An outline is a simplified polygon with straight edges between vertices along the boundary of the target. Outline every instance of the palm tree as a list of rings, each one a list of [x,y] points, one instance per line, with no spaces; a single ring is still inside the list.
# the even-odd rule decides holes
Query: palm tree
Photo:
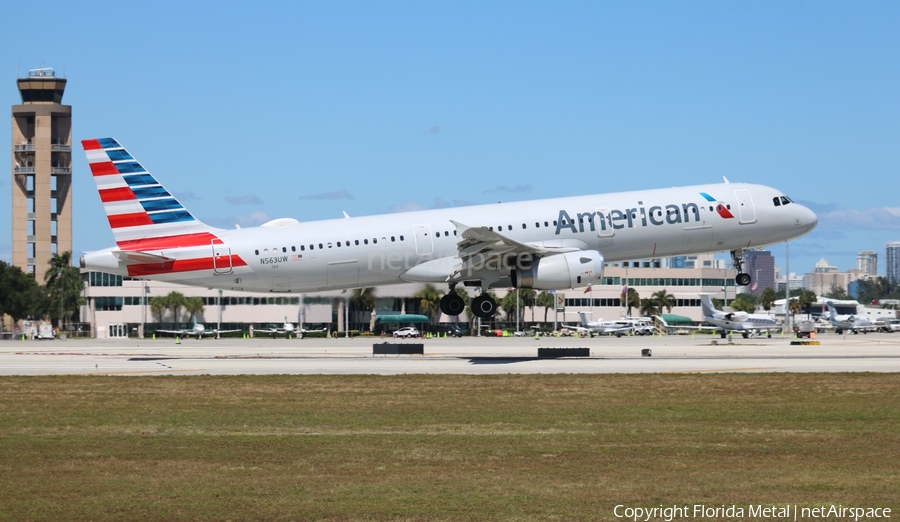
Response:
[[[771,310],[775,302],[778,298],[777,293],[771,287],[767,287],[761,294],[759,300],[764,310],[768,311]]]
[[[651,297],[656,303],[660,309],[665,308],[671,314],[672,309],[676,304],[676,300],[674,295],[669,293],[666,289],[662,289],[654,293]]]
[[[83,295],[84,285],[78,269],[72,266],[72,252],[68,251],[61,254],[54,253],[50,260],[50,268],[45,275],[46,286],[50,293],[51,298],[48,304],[50,307],[49,311],[51,318],[56,317],[58,326],[62,326],[63,317],[69,318],[84,301]]]
[[[197,314],[203,312],[204,308],[203,299],[199,297],[191,297],[185,299],[184,307],[187,314],[189,318],[193,317]]]
[[[631,317],[631,311],[632,307],[640,307],[641,300],[638,291],[633,288],[629,287],[627,290],[625,301],[625,305],[627,309],[627,315]]]
[[[371,314],[375,309],[377,301],[374,288],[370,287],[368,288],[362,288],[354,290],[350,301],[356,311],[366,311]],[[372,322],[370,319],[370,330],[372,330]]]
[[[510,290],[500,302],[499,305],[506,315],[506,321],[515,320],[515,315],[517,311],[517,305],[521,307],[521,302],[517,303],[516,293],[519,291],[515,290]]]
[[[646,298],[640,301],[640,308],[642,316],[651,316],[658,315],[660,307],[657,302],[655,298]]]
[[[162,316],[164,312],[168,309],[168,304],[164,296],[154,296],[149,299],[149,303],[151,312],[158,315],[158,322],[161,326],[162,322]]]
[[[537,293],[534,289],[527,288],[516,290],[519,294],[521,307],[527,307],[531,309],[533,319],[534,315],[533,308],[535,306]],[[524,314],[522,314],[523,318],[523,326],[524,324]]]
[[[737,294],[737,297],[732,301],[731,306],[732,310],[750,313],[754,312],[756,308],[756,298],[750,293]]]
[[[420,299],[420,308],[425,315],[427,315],[432,323],[439,317],[440,311],[440,302],[443,292],[438,290],[432,284],[426,284],[423,288],[414,294],[413,296]]]
[[[544,323],[547,323],[547,314],[550,307],[554,307],[555,303],[555,294],[547,291],[542,291],[538,296],[536,300],[536,305],[544,308]]]
[[[180,310],[180,308],[184,306],[186,302],[185,296],[179,292],[173,291],[168,294],[165,297],[167,307],[172,311],[173,319],[173,328],[177,328],[177,320]]]

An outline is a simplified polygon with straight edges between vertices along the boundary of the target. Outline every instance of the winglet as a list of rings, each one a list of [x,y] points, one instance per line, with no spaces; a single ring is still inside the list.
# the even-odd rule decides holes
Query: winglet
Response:
[[[728,179],[724,176],[723,175],[723,180],[725,184],[729,184],[730,183]]]

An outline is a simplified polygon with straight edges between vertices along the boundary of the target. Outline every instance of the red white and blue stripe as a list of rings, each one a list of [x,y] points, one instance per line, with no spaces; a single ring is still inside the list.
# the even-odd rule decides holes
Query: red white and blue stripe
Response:
[[[135,276],[181,272],[214,270],[213,246],[224,244],[212,228],[199,221],[170,193],[126,150],[113,138],[83,139],[82,144],[118,247],[124,251],[148,252],[178,258],[171,262],[128,265],[129,274]],[[231,267],[246,266],[245,262],[236,254],[229,254]]]
[[[118,142],[110,138],[83,140],[82,144],[117,243],[153,236],[189,234],[210,230],[198,221],[137,161]]]

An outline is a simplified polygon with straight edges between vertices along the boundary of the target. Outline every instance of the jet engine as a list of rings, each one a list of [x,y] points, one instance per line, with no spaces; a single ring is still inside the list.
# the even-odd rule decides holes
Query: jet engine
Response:
[[[529,267],[517,267],[511,271],[512,285],[517,288],[531,288],[541,290],[559,290],[584,286],[596,282],[602,277],[604,266],[604,257],[600,252],[593,250],[586,250],[552,255],[535,259]]]

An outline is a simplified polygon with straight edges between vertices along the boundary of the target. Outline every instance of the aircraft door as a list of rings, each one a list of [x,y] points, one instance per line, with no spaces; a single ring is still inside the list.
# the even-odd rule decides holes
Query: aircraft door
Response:
[[[232,273],[232,263],[230,246],[227,239],[219,239],[217,238],[212,240],[213,261],[214,275],[220,275]]]
[[[414,225],[414,234],[416,245],[416,255],[428,255],[433,253],[433,243],[430,226],[429,224],[421,224],[419,225]]]
[[[739,207],[740,224],[748,224],[757,222],[755,209],[749,189],[736,189],[734,191]]]
[[[596,229],[598,236],[602,238],[614,236],[614,230],[610,218],[610,208],[607,206],[601,206],[596,211],[594,215]]]

